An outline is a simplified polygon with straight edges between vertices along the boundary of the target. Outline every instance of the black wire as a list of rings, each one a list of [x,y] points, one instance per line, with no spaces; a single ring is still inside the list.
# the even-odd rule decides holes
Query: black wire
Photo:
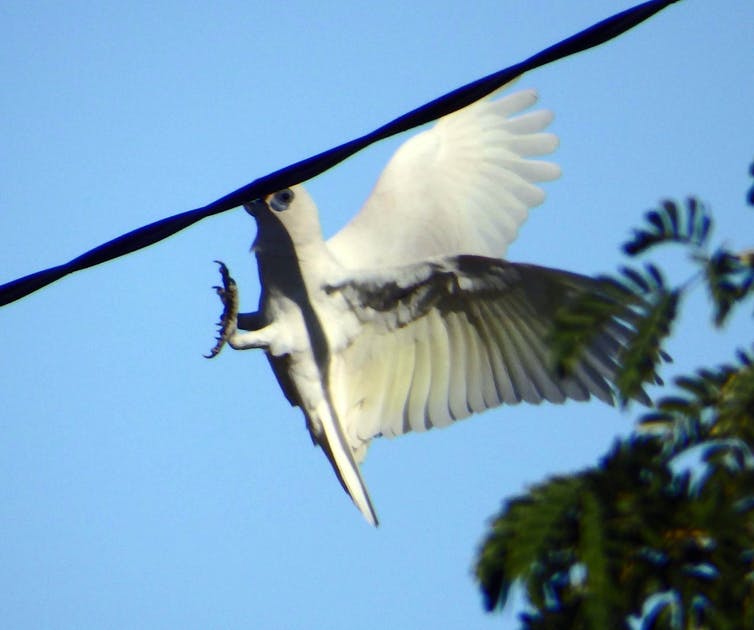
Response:
[[[365,135],[266,175],[203,207],[177,214],[136,229],[103,244],[63,264],[28,275],[0,286],[0,306],[6,305],[42,288],[71,273],[88,268],[152,245],[203,219],[309,179],[331,168],[357,152],[378,141],[432,121],[471,104],[528,71],[601,44],[634,27],[677,0],[651,0],[606,19],[532,56],[526,60],[461,87],[411,111]]]

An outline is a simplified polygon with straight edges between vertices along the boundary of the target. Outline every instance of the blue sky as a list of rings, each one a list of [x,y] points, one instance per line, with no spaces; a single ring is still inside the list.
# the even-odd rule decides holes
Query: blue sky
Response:
[[[313,448],[299,411],[287,406],[262,354],[225,352],[212,362],[201,357],[212,345],[218,309],[215,258],[226,261],[240,284],[242,305],[251,311],[259,295],[255,266],[248,252],[255,225],[242,209],[209,219],[157,246],[68,278],[0,311],[0,616],[7,627],[286,628],[516,627],[515,614],[485,615],[470,569],[487,522],[504,499],[549,476],[592,465],[617,436],[630,432],[638,408],[627,414],[597,403],[501,408],[444,430],[375,442],[363,469],[383,525],[372,530],[342,492],[321,452]],[[630,4],[611,0],[552,0],[406,3],[389,1],[378,3],[296,2],[143,3],[3,2],[0,15],[0,282],[64,261],[127,230],[214,199],[263,174],[362,133],[443,92],[519,60]],[[754,247],[754,215],[743,203],[754,146],[754,60],[750,41],[754,10],[750,0],[684,0],[612,43],[524,76],[517,85],[539,89],[542,105],[555,111],[563,178],[547,185],[548,200],[531,214],[508,258],[589,273],[612,270],[620,261],[618,247],[645,211],[662,198],[698,193],[716,212],[716,237],[734,248]],[[309,184],[329,234],[358,209],[399,139],[361,154]],[[676,359],[664,376],[725,360],[736,346],[750,342],[751,319],[739,316],[724,333],[709,332],[706,297],[691,297],[669,349]],[[683,257],[668,257],[673,278],[686,278]]]

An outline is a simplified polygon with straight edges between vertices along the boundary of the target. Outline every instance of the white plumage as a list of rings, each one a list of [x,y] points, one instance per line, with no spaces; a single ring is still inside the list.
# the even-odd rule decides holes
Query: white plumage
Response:
[[[217,289],[225,305],[221,335],[210,356],[216,355],[226,341],[235,349],[263,348],[289,401],[303,410],[312,439],[323,448],[343,486],[370,524],[378,521],[358,467],[372,438],[438,427],[503,403],[586,400],[592,395],[612,404],[610,381],[616,370],[616,357],[632,329],[616,319],[596,339],[570,378],[559,378],[553,371],[545,337],[557,308],[574,293],[594,286],[594,281],[569,272],[506,262],[501,258],[532,207],[542,202],[545,194],[534,184],[559,177],[559,168],[555,164],[527,159],[554,151],[557,137],[543,131],[553,116],[543,110],[520,114],[537,100],[535,92],[528,89],[495,101],[484,100],[453,114],[404,143],[389,162],[362,210],[333,238],[323,241],[316,205],[300,185],[245,206],[259,224],[254,246],[262,287],[259,312],[238,315],[236,285],[222,265],[223,287]]]
[[[537,98],[535,90],[525,90],[496,101],[481,101],[438,121],[432,129],[416,135],[402,145],[388,163],[362,210],[338,233],[328,241],[328,247],[339,262],[349,269],[376,269],[419,261],[431,257],[466,253],[500,258],[514,239],[530,208],[543,202],[544,192],[533,183],[558,178],[561,169],[555,164],[524,159],[553,152],[559,143],[555,135],[541,132],[552,120],[551,112],[542,110],[511,117],[534,104]]]

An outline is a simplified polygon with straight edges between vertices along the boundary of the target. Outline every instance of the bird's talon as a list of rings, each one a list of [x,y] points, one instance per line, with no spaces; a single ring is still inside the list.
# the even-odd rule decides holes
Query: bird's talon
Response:
[[[220,320],[217,324],[219,334],[216,338],[216,342],[214,346],[205,357],[210,358],[217,356],[227,341],[236,329],[236,323],[238,312],[238,301],[237,286],[230,274],[227,267],[220,261],[215,261],[220,267],[219,269],[222,281],[222,286],[216,285],[212,287],[220,298],[223,305],[223,309]]]

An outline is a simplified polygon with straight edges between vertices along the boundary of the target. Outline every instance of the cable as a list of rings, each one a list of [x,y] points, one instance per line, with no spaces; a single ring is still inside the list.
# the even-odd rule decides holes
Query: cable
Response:
[[[157,243],[205,218],[234,208],[248,202],[309,179],[333,167],[371,144],[445,116],[486,96],[526,72],[563,58],[599,45],[634,27],[678,0],[650,0],[606,19],[530,57],[524,61],[467,84],[413,110],[367,134],[268,174],[205,206],[177,214],[136,229],[100,245],[65,263],[16,279],[0,286],[0,306],[4,306],[44,287],[71,273],[91,267]]]

